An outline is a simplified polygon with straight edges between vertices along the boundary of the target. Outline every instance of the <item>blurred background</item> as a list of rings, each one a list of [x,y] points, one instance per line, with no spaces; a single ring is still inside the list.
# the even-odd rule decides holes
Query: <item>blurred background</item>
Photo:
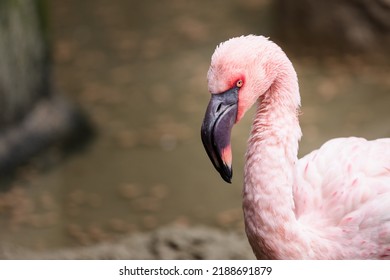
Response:
[[[234,177],[232,186],[224,183],[209,161],[200,141],[200,127],[209,98],[206,76],[211,56],[217,44],[234,36],[256,34],[268,36],[284,49],[296,67],[300,81],[302,100],[301,123],[304,135],[299,148],[301,156],[314,149],[330,138],[355,135],[371,139],[390,136],[390,55],[390,2],[385,0],[323,1],[305,0],[289,1],[285,0],[173,1],[85,0],[0,0],[0,243],[39,251],[90,245],[105,241],[114,241],[132,233],[152,231],[163,226],[176,225],[183,227],[202,225],[244,233],[241,206],[241,195],[244,154],[251,121],[251,113],[232,132]]]

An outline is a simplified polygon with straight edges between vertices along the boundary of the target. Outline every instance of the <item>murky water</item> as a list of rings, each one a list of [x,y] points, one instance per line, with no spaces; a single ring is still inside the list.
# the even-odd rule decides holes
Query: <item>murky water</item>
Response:
[[[207,5],[200,2],[174,1],[167,3],[160,1],[95,1],[50,1],[49,10],[53,48],[55,80],[59,88],[85,110],[97,128],[97,138],[84,150],[57,163],[55,151],[50,157],[56,165],[50,166],[50,159],[43,168],[32,165],[24,168],[9,191],[0,195],[0,237],[3,242],[38,249],[85,245],[105,240],[111,240],[132,232],[149,230],[164,225],[174,223],[184,225],[205,224],[242,230],[241,195],[243,156],[251,120],[250,115],[233,130],[234,176],[232,185],[225,184],[214,170],[203,149],[199,135],[200,126],[209,97],[205,78],[211,54],[218,43],[234,36],[252,33],[267,35],[270,28],[269,17],[269,1],[214,1]],[[299,74],[303,104],[301,122],[304,134],[300,154],[305,154],[332,137],[353,135],[374,138],[390,136],[390,64],[374,65],[365,63],[355,58],[346,58],[341,62],[335,58],[329,58],[320,63],[310,58],[291,58]]]

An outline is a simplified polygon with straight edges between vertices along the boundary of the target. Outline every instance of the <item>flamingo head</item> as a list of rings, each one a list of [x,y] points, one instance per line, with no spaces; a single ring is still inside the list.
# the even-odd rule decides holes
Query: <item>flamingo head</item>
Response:
[[[201,129],[201,136],[203,144],[210,159],[214,166],[221,176],[226,182],[231,183],[232,173],[232,155],[230,141],[231,132],[233,125],[239,121],[260,96],[267,92],[275,79],[277,74],[273,59],[268,59],[275,54],[279,55],[280,49],[277,45],[262,36],[249,35],[240,37],[233,38],[219,45],[212,56],[211,63],[207,76],[209,93],[211,93],[211,98],[208,105]]]

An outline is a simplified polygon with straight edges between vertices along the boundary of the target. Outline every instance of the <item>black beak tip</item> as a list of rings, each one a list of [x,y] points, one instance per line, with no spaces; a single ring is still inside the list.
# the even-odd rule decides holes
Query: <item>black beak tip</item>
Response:
[[[232,169],[226,165],[224,165],[222,169],[219,172],[221,176],[224,181],[230,184],[232,183],[232,178],[233,174],[232,173]]]
[[[231,180],[231,178],[225,177],[221,177],[225,180],[224,181],[230,184],[232,183]]]

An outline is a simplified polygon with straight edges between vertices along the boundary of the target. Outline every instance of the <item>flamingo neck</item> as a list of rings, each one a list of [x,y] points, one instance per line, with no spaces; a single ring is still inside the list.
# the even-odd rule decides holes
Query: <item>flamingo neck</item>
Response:
[[[248,144],[244,174],[243,206],[246,230],[250,244],[257,258],[285,259],[290,258],[303,258],[300,254],[304,252],[306,245],[301,242],[301,232],[294,213],[293,186],[295,167],[297,161],[298,143],[301,136],[301,130],[299,125],[297,112],[299,104],[299,91],[295,71],[290,75],[285,75],[282,81],[276,80],[267,92],[257,100],[257,109]]]

